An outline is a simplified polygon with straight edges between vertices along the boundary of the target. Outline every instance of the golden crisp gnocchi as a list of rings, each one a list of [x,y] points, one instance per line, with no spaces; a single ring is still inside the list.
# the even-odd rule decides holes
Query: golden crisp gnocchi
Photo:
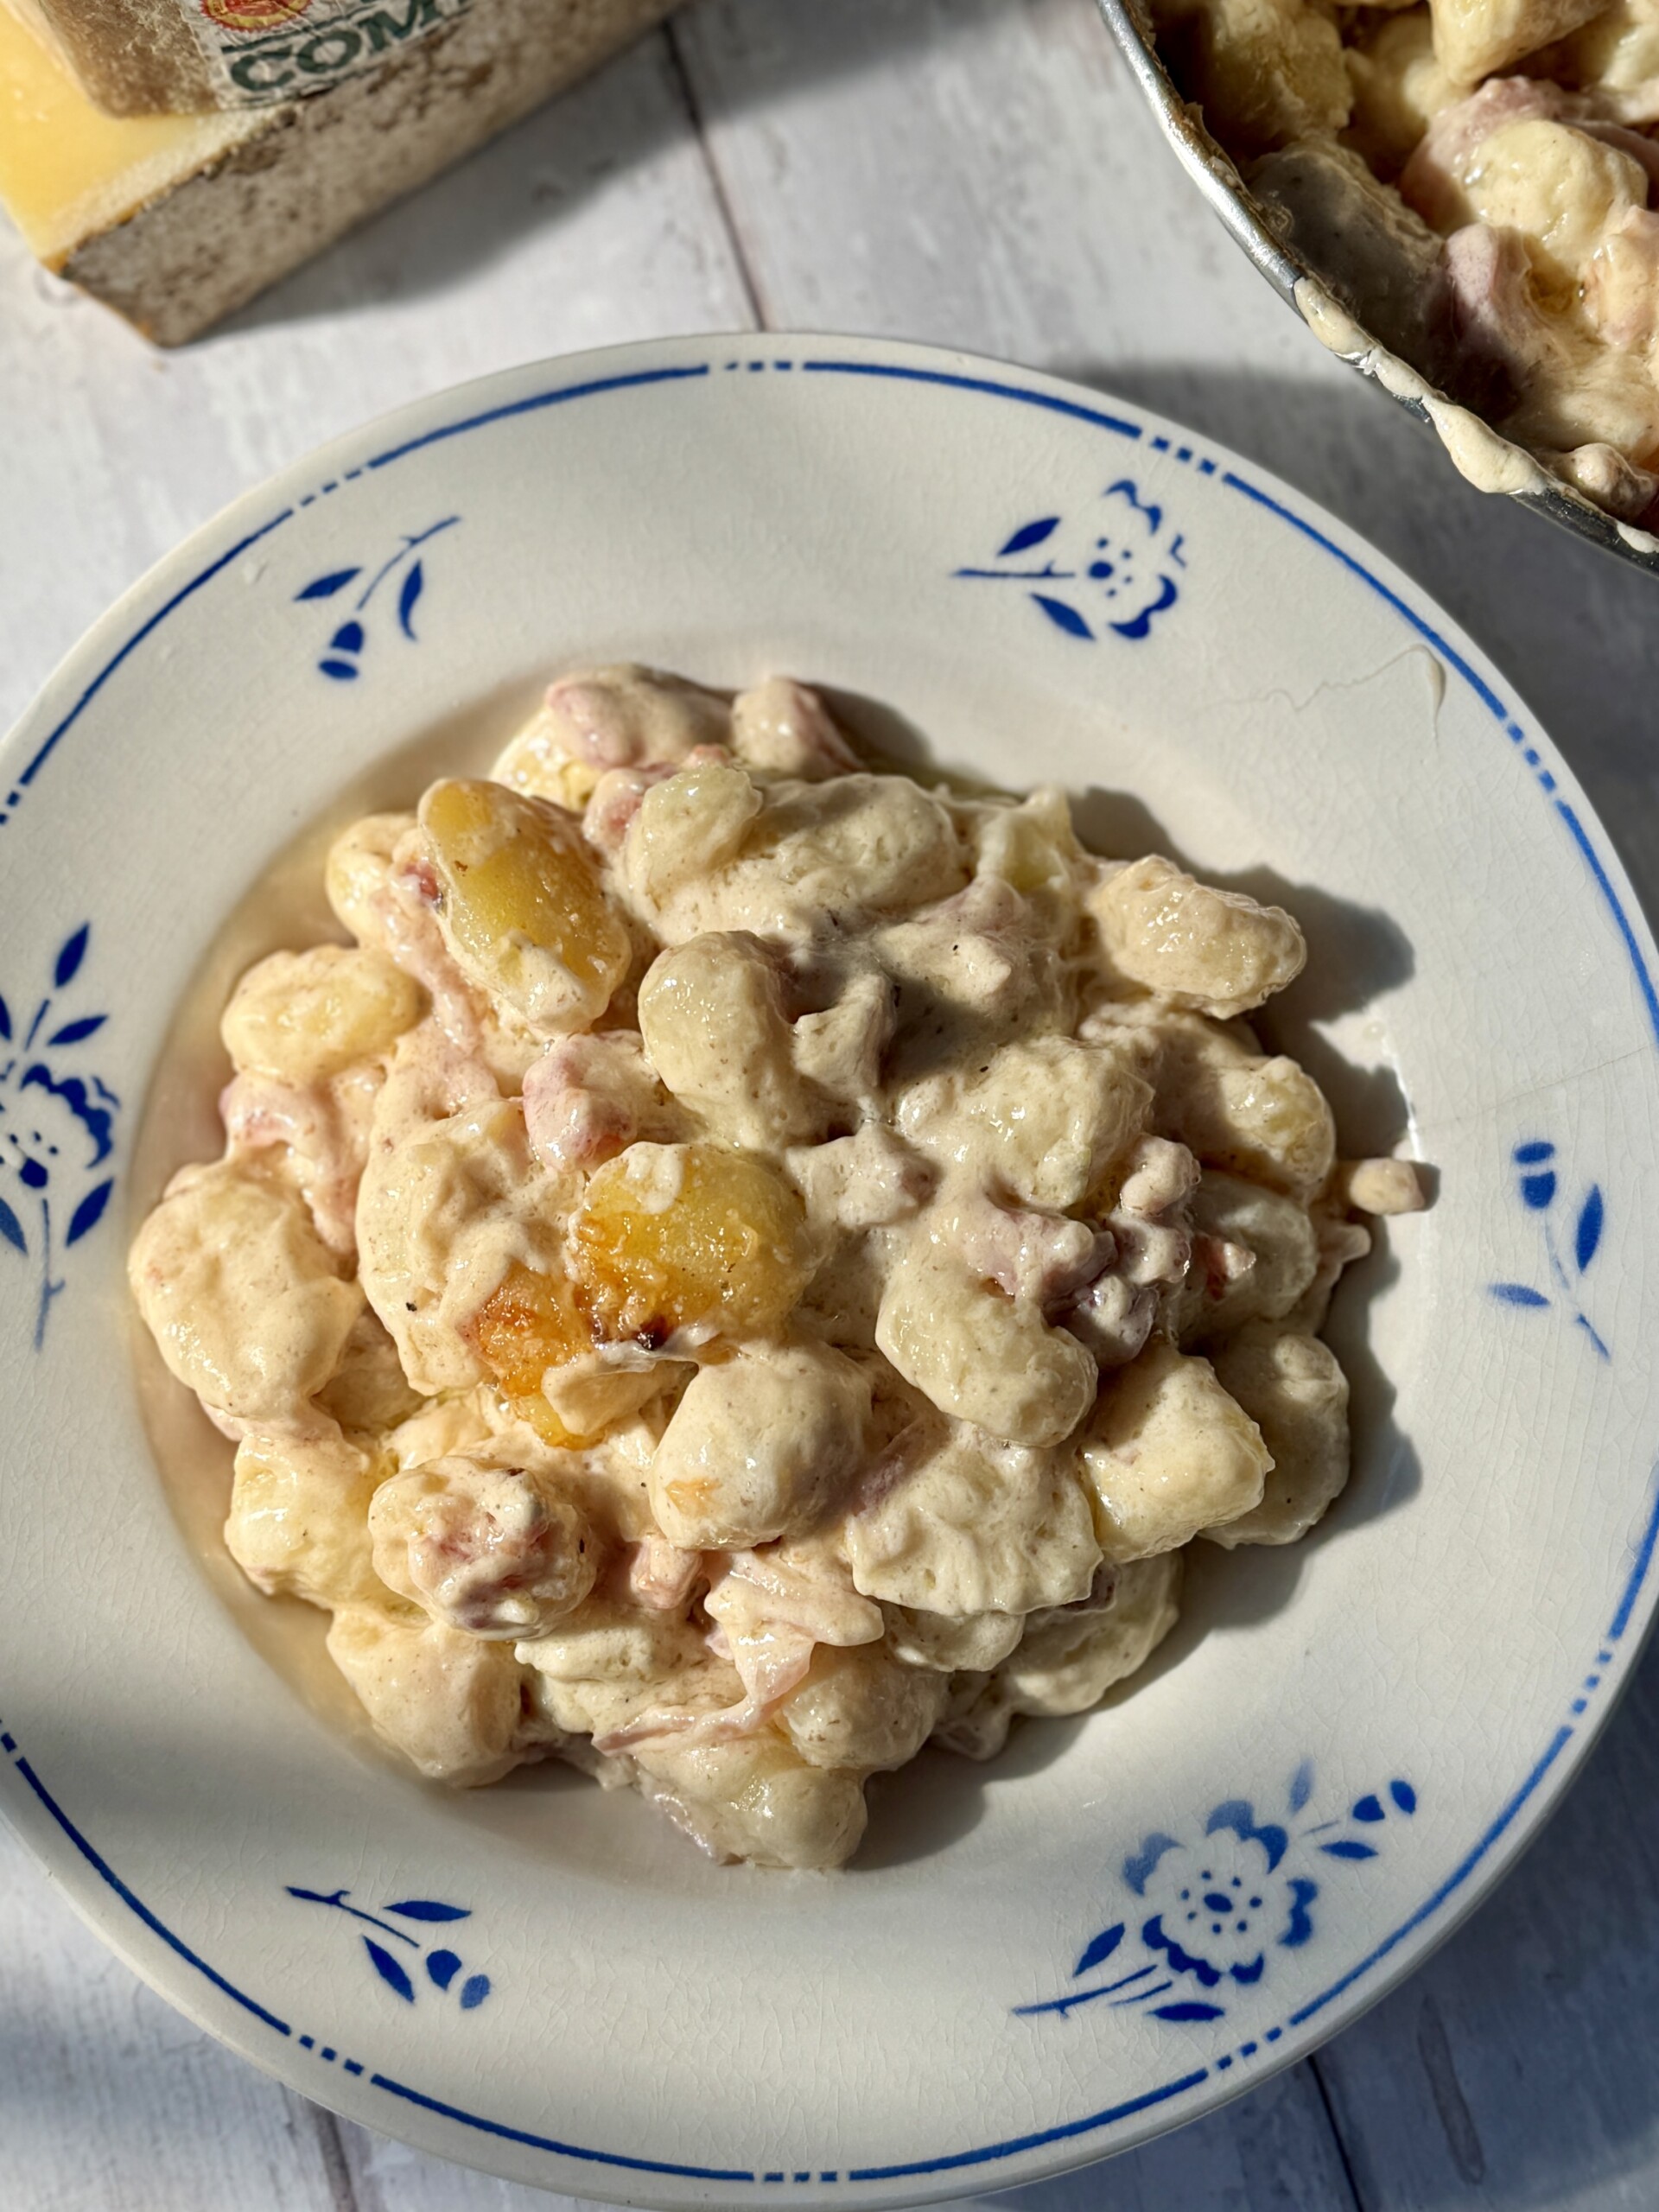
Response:
[[[255,1587],[329,1612],[328,1650],[379,1737],[425,1777],[469,1788],[550,1756],[639,1793],[714,1855],[790,1868],[840,1865],[863,1834],[865,1781],[937,1744],[989,1757],[1018,1716],[1081,1713],[1141,1667],[1175,1621],[1185,1548],[1293,1541],[1340,1492],[1348,1468],[1345,1379],[1317,1332],[1340,1264],[1370,1243],[1351,1216],[1422,1203],[1409,1162],[1338,1160],[1332,1114],[1315,1084],[1242,1019],[1297,975],[1306,951],[1293,918],[1153,855],[1109,864],[1083,850],[1063,793],[963,798],[861,765],[818,696],[780,677],[733,698],[641,668],[567,675],[486,778],[436,783],[413,812],[370,816],[338,838],[326,867],[328,902],[350,942],[273,953],[243,976],[224,1012],[226,1155],[176,1176],[134,1243],[132,1289],[165,1361],[236,1445],[224,1540]]]

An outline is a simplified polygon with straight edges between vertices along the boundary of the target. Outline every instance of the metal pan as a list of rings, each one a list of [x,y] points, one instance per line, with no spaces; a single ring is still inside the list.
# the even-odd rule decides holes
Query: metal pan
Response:
[[[1176,156],[1252,264],[1323,344],[1378,385],[1416,418],[1436,429],[1452,464],[1480,488],[1498,491],[1628,563],[1659,575],[1659,537],[1617,520],[1546,472],[1535,460],[1442,393],[1374,338],[1331,296],[1319,277],[1276,234],[1228,154],[1204,127],[1198,111],[1185,101],[1156,49],[1152,32],[1132,0],[1097,0],[1103,15]]]

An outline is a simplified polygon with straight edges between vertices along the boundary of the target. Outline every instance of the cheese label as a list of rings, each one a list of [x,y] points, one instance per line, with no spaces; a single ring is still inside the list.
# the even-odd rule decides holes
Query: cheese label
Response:
[[[289,102],[384,62],[433,30],[469,12],[474,0],[177,0],[178,8],[203,51],[221,106],[259,106]]]

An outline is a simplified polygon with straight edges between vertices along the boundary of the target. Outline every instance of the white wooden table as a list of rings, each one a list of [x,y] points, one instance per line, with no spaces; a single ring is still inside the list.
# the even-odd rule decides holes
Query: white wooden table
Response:
[[[8,232],[0,241],[0,724],[9,721],[86,625],[155,558],[228,499],[336,431],[432,388],[537,356],[652,334],[749,325],[875,332],[948,342],[1061,372],[1160,406],[1288,477],[1400,560],[1491,651],[1566,747],[1653,912],[1659,904],[1659,585],[1461,486],[1419,430],[1318,350],[1235,251],[1163,148],[1086,0],[696,0],[669,28],[434,188],[370,226],[188,353],[163,358],[37,270]],[[1401,2212],[1470,2206],[1605,2211],[1659,2202],[1659,1658],[1655,1651],[1564,1810],[1507,1886],[1411,1981],[1313,2061],[1151,2149],[1003,2201],[1033,2212]],[[0,2208],[25,2212],[530,2212],[553,2201],[410,2152],[308,2104],[207,2041],[99,1949],[18,1845],[0,1835]]]

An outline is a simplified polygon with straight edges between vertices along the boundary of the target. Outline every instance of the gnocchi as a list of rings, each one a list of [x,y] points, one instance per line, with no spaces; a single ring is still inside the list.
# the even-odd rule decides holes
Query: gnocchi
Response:
[[[649,1474],[652,1511],[659,1529],[674,1546],[690,1551],[744,1550],[804,1531],[834,1509],[860,1462],[870,1401],[869,1384],[851,1360],[827,1345],[762,1345],[693,1373],[652,1455]]]
[[[1650,0],[1376,0],[1334,10],[1316,0],[1154,0],[1157,34],[1179,84],[1234,159],[1271,226],[1374,339],[1534,456],[1543,470],[1625,524],[1659,526],[1659,35]],[[1511,488],[1514,459],[1465,435],[1451,448],[1465,472],[1491,488]]]
[[[277,952],[244,975],[222,1018],[223,1041],[238,1072],[251,1071],[307,1085],[339,1074],[356,1062],[375,1059],[419,1018],[424,995],[414,980],[385,957],[365,950],[322,945],[303,953]]]
[[[371,816],[334,841],[326,890],[353,943],[274,953],[247,971],[224,1010],[226,1154],[175,1176],[133,1244],[132,1290],[163,1360],[236,1444],[224,1542],[254,1587],[328,1613],[327,1649],[378,1736],[423,1776],[467,1788],[550,1756],[643,1796],[710,1853],[784,1869],[839,1866],[859,1845],[867,1780],[936,1744],[988,1757],[1019,1716],[1082,1713],[1141,1668],[1175,1623],[1186,1548],[1294,1541],[1319,1518],[1347,1478],[1346,1381],[1313,1329],[1343,1265],[1370,1248],[1356,1214],[1408,1213],[1423,1198],[1408,1160],[1338,1160],[1332,1114],[1316,1084],[1243,1020],[1300,971],[1306,947],[1292,918],[1149,856],[1116,866],[1083,850],[1064,793],[964,798],[865,766],[816,694],[782,677],[732,697],[631,664],[562,676],[486,778],[435,783],[413,813]],[[1291,0],[1234,12],[1230,84]],[[1307,78],[1262,98],[1332,103],[1324,33],[1307,38]]]
[[[1080,1452],[1084,1474],[1093,1496],[1096,1529],[1105,1556],[1117,1563],[1132,1561],[1180,1548],[1200,1532],[1229,1522],[1260,1505],[1272,1457],[1256,1425],[1222,1385],[1210,1363],[1158,1338],[1118,1375],[1100,1402]]]

